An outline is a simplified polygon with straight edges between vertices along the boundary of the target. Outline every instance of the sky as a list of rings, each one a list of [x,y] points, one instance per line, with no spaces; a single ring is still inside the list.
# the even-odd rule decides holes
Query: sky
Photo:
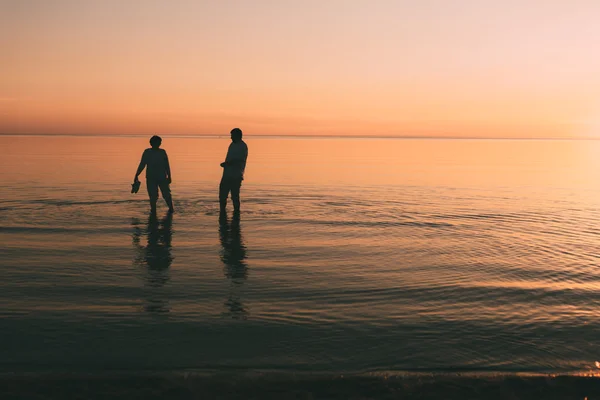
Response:
[[[328,135],[478,137],[600,137],[600,0],[571,0],[411,0],[213,0],[97,0],[0,0],[0,133],[73,134],[226,134],[236,125],[251,135]]]

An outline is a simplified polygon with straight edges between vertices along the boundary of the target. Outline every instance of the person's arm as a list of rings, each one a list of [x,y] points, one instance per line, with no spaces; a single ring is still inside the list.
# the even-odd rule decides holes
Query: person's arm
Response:
[[[134,182],[138,181],[139,180],[138,177],[142,172],[146,166],[147,163],[146,158],[146,152],[144,151],[139,165],[134,178]]]
[[[247,156],[247,149],[245,149],[245,150],[241,152],[236,152],[228,151],[228,153],[226,157],[226,160],[222,163],[221,164],[222,167],[227,166],[232,166],[241,165],[245,160]]]
[[[224,168],[227,164],[228,166],[228,160],[230,157],[231,149],[231,145],[230,145],[227,152],[226,156],[225,161],[220,164],[220,166]]]
[[[221,164],[222,167],[227,166],[238,165],[242,163],[244,161],[241,159],[234,159],[232,160],[226,161],[222,163]]]
[[[167,180],[169,184],[172,182],[172,178],[169,161],[166,151],[165,150],[165,154],[166,168]]]
[[[231,145],[230,145],[227,152],[225,161],[220,164],[220,166],[224,168],[225,166],[229,165],[229,164],[228,160],[230,159],[231,149]]]

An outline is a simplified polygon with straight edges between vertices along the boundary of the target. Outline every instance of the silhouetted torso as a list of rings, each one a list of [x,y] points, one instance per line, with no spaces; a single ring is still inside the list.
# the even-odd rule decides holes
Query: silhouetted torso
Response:
[[[168,167],[168,160],[166,151],[162,149],[158,148],[158,149],[149,148],[144,151],[142,157],[142,161],[146,163],[146,179],[151,180],[161,181],[166,179],[167,175]]]
[[[232,164],[225,165],[223,172],[223,178],[242,179],[244,174],[248,152],[248,148],[246,144],[242,139],[237,142],[232,142],[229,146],[225,161]]]

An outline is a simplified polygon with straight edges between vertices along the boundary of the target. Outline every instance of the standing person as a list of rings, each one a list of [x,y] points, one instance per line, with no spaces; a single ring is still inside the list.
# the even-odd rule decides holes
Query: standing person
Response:
[[[134,179],[134,184],[139,182],[138,177],[146,167],[146,184],[149,197],[152,214],[156,213],[156,206],[158,198],[158,189],[160,189],[162,196],[169,208],[169,212],[173,212],[174,210],[170,189],[170,185],[172,181],[171,171],[167,154],[165,150],[159,148],[162,142],[161,137],[154,135],[150,140],[151,147],[144,151]]]
[[[229,192],[231,192],[231,197],[234,208],[234,213],[239,213],[240,209],[240,197],[239,199],[241,185],[244,178],[244,174],[248,152],[248,148],[246,144],[242,139],[242,132],[240,128],[235,128],[230,131],[232,143],[229,146],[225,161],[220,164],[223,169],[223,173],[219,188],[219,199],[221,212],[225,212]]]

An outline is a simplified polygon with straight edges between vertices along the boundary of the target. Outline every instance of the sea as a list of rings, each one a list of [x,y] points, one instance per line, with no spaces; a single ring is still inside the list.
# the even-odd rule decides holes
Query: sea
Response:
[[[327,137],[271,137],[244,135],[249,149],[239,216],[219,213],[218,188],[229,136],[187,137],[164,134],[162,146],[170,158],[175,212],[171,215],[161,199],[156,216],[150,215],[144,178],[139,193],[131,193],[131,183],[149,136],[0,136],[0,188],[0,383],[14,396],[55,392],[61,387],[97,388],[87,398],[104,393],[98,379],[119,382],[111,398],[145,387],[145,398],[283,398],[291,386],[298,398],[386,398],[394,393],[424,394],[424,385],[442,385],[431,398],[463,386],[462,398],[471,398],[464,379],[474,379],[497,395],[509,387],[548,390],[546,399],[557,393],[555,379],[568,379],[566,398],[584,399],[583,388],[600,396],[597,379],[600,361],[600,140],[427,139]],[[231,381],[245,390],[232,391]],[[541,380],[531,387],[528,378]]]

